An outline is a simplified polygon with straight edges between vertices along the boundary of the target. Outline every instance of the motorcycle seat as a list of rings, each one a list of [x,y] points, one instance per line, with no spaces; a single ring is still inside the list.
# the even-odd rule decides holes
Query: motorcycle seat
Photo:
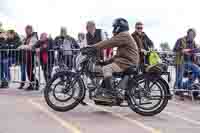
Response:
[[[135,66],[131,66],[128,68],[123,72],[116,72],[112,74],[115,76],[120,76],[121,77],[125,75],[137,75],[138,73],[138,66],[134,65]]]

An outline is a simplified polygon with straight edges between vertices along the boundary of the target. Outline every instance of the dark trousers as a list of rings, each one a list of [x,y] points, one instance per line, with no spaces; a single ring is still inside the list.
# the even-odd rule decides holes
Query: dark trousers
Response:
[[[49,79],[51,79],[51,75],[53,67],[53,65],[51,64],[42,64],[42,68],[44,76],[46,82],[48,82]]]
[[[65,63],[70,70],[71,70],[73,65],[73,56],[71,55],[67,55],[63,56],[64,65]]]
[[[21,71],[21,81],[26,81],[26,64],[22,64],[20,65]]]
[[[32,82],[36,80],[36,79],[35,75],[33,71],[34,71],[34,66],[35,66],[34,62],[35,64],[34,57],[30,57],[32,58],[27,58],[27,60],[26,64],[27,62],[26,67],[27,73],[29,81]]]

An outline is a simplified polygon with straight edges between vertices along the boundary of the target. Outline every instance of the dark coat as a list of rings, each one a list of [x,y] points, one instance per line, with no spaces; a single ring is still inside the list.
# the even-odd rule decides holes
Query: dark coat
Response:
[[[34,58],[35,52],[32,48],[32,50],[21,49],[23,50],[20,50],[20,58],[19,60],[21,64],[27,64],[25,63],[32,61],[30,62],[34,63]],[[29,36],[26,37],[24,41],[24,45],[35,45],[36,41],[37,43],[38,38],[36,33],[35,32],[33,33]]]
[[[0,38],[0,60],[2,60],[7,57],[7,52],[4,51],[5,48],[6,50],[6,40],[4,38]]]
[[[53,46],[55,50],[56,48],[59,52],[58,56],[59,60],[61,60],[63,55],[63,50],[59,48],[61,48],[61,45],[63,45],[65,39],[68,39],[71,43],[71,49],[79,49],[80,47],[76,41],[73,37],[66,35],[68,36],[62,37],[64,36],[59,36],[55,38],[54,42],[54,46]],[[72,51],[73,55],[76,55],[78,51]]]
[[[17,59],[19,56],[19,51],[16,49],[22,44],[20,39],[18,35],[16,34],[14,38],[13,39],[9,39],[9,37],[7,40],[3,39],[0,39],[1,40],[0,43],[0,48],[2,51],[0,53],[1,59],[12,58],[16,60],[17,60]]]
[[[22,43],[19,36],[18,37],[17,33],[13,39],[7,39],[6,43],[8,44],[8,49],[12,50],[10,52],[9,50],[9,55],[8,56],[12,58],[15,58],[17,61],[20,55],[20,51],[16,49],[18,48],[18,47],[22,45]]]
[[[40,40],[34,45],[33,49],[40,48],[40,55],[39,53],[40,58],[40,62],[43,66],[44,65],[46,64],[44,63],[42,58],[43,54],[47,53],[48,56],[46,57],[48,58],[47,61],[48,59],[47,65],[53,65],[54,63],[54,53],[53,44],[53,40],[49,39],[45,41],[40,41]],[[45,45],[47,45],[47,48],[42,47]]]
[[[96,29],[95,34],[94,32],[94,36],[89,33],[86,34],[87,45],[93,45],[102,41],[103,41],[102,34],[102,30],[100,29]],[[97,56],[101,59],[103,59],[104,53],[103,55],[103,51],[101,48],[99,51],[98,49],[98,53]]]
[[[153,43],[149,38],[144,32],[140,35],[136,32],[135,32],[131,34],[133,35],[132,36],[136,42],[139,50],[140,56],[140,63],[143,64],[144,64],[144,60],[145,56],[141,51],[141,49],[146,49],[144,50],[148,51],[151,49],[149,48],[154,48],[154,44]]]

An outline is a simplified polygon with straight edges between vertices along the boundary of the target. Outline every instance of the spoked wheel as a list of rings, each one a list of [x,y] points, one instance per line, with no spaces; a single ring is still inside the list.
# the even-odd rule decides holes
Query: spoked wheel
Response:
[[[155,115],[159,113],[165,108],[168,103],[167,92],[167,88],[163,82],[165,81],[159,79],[157,80],[147,80],[143,77],[139,77],[141,78],[136,79],[137,85],[128,90],[128,98],[127,100],[130,107],[133,111],[141,115],[146,116],[151,116]]]
[[[44,91],[44,96],[47,103],[50,107],[56,111],[63,112],[69,111],[70,110],[76,107],[83,99],[85,95],[85,89],[83,81],[79,78],[76,78],[75,74],[71,72],[61,72],[63,73],[58,73],[54,75],[54,76],[49,82],[46,87]]]
[[[195,99],[198,99],[200,87],[200,84],[198,83],[196,83],[192,85],[191,89],[193,90],[197,90],[198,91],[194,91],[192,94]]]

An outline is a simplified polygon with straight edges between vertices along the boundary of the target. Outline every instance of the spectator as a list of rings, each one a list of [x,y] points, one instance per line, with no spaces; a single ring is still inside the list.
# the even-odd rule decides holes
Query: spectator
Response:
[[[88,33],[86,34],[87,44],[88,45],[93,45],[99,42],[104,40],[104,34],[102,30],[100,29],[96,29],[96,26],[94,22],[92,21],[88,21],[87,24],[86,28]],[[103,50],[99,50],[98,53],[98,58],[101,60],[105,59],[104,58],[104,52]]]
[[[145,59],[146,51],[148,51],[152,48],[154,48],[154,44],[153,43],[145,33],[144,31],[143,33],[143,23],[141,22],[137,22],[135,25],[135,32],[132,33],[132,36],[136,42],[139,49],[140,55],[140,62],[142,70],[144,70],[144,64],[148,64],[148,63]]]
[[[175,88],[178,89],[185,88],[184,84],[188,86],[188,82],[191,85],[196,78],[199,77],[200,77],[200,69],[194,62],[194,52],[196,51],[188,52],[187,48],[188,49],[196,49],[197,47],[197,45],[194,40],[196,36],[196,31],[193,29],[189,29],[187,32],[187,36],[183,37],[179,39],[178,39],[173,50],[175,53],[176,51],[176,57],[175,61],[176,65],[176,77]],[[183,83],[182,78],[183,80],[183,74],[185,69],[191,70],[193,73],[192,78],[191,78],[187,81]],[[175,94],[178,95],[182,96],[182,94],[178,92]]]
[[[3,28],[3,25],[1,21],[0,24],[0,31],[1,33],[5,32]]]
[[[35,64],[34,54],[34,50],[33,52],[32,48],[36,43],[38,39],[37,35],[33,30],[32,26],[28,25],[28,27],[27,25],[25,29],[26,35],[26,36],[25,40],[24,45],[23,45],[19,48],[25,50],[24,53],[23,57],[26,57],[22,60],[26,61],[23,63],[26,63],[26,68],[29,81],[31,82],[28,88],[26,88],[27,91],[38,90],[39,90],[39,83],[35,76],[34,72],[33,72]],[[32,83],[34,83],[32,82],[36,81],[36,85],[35,88],[34,88]]]
[[[19,51],[18,53],[17,49],[21,44],[20,38],[18,34],[13,30],[8,30],[7,33],[7,37],[8,35],[7,39],[6,44],[7,42],[7,47],[6,49],[10,50],[6,53],[8,53],[8,58],[5,66],[5,70],[6,68],[5,72],[8,77],[8,80],[12,79],[10,77],[10,69],[8,69],[12,66],[11,65],[18,63],[16,62],[19,56]]]
[[[104,60],[108,60],[112,58],[113,54],[113,48],[108,48],[104,50]],[[106,40],[108,40],[109,39],[108,34],[109,33],[105,32],[104,31]]]
[[[84,33],[78,33],[78,39],[77,43],[78,43],[80,48],[86,47],[87,45],[86,37]]]
[[[24,85],[25,85],[26,77],[26,63],[24,59],[23,61],[24,57],[25,55],[26,57],[26,51],[24,50],[20,50],[20,47],[25,44],[25,37],[21,35],[20,37],[22,41],[22,43],[18,48],[19,52],[19,56],[17,60],[17,64],[21,65],[20,66],[20,68],[21,72],[20,70],[21,74],[21,82],[19,87],[17,88],[19,89],[23,89]]]
[[[79,46],[75,40],[75,39],[68,35],[67,34],[67,29],[65,27],[61,27],[60,36],[56,37],[55,40],[55,44],[57,47],[58,45],[60,49],[59,52],[59,61],[60,61],[67,65],[67,67],[71,70],[72,70],[73,64],[73,59],[74,55],[78,52],[77,51],[73,51],[73,49],[79,49]]]
[[[37,52],[41,53],[39,54],[40,58],[40,62],[43,70],[46,83],[47,83],[50,78],[51,80],[51,75],[53,67],[54,62],[54,58],[53,43],[52,39],[49,39],[47,33],[43,33],[40,35],[40,39],[36,44],[35,46],[34,44],[34,48],[36,48],[36,52]]]
[[[7,88],[8,86],[8,79],[6,79],[5,68],[6,65],[4,63],[6,59],[7,61],[7,52],[5,50],[6,46],[6,42],[7,36],[5,32],[4,31],[0,31],[0,51],[1,49],[0,54],[0,76],[1,84],[0,88]]]

